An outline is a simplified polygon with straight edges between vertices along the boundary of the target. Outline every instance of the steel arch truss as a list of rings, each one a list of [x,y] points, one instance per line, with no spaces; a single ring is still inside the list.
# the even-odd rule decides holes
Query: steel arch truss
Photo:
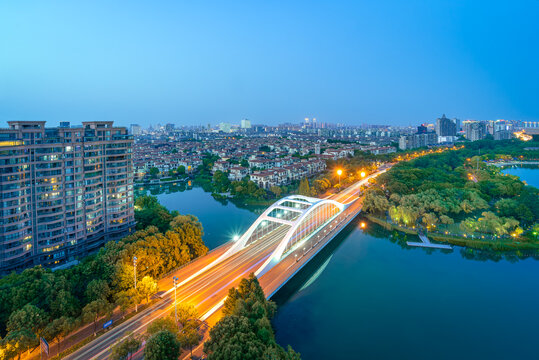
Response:
[[[287,228],[285,235],[280,239],[278,245],[270,256],[256,272],[259,276],[268,270],[318,232],[318,230],[338,215],[348,206],[329,199],[321,199],[298,195],[292,195],[279,200],[267,209],[258,218],[227,252],[224,256],[229,256],[254,243],[265,236],[276,230],[283,231],[283,225]]]

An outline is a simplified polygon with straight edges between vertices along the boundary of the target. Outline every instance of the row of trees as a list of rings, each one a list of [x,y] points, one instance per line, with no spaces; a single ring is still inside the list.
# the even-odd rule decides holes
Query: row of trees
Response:
[[[264,293],[255,276],[251,274],[248,279],[242,279],[238,287],[230,289],[223,310],[224,317],[210,330],[210,338],[204,345],[204,351],[208,356],[208,360],[253,360],[264,359],[287,360],[300,360],[300,355],[292,350],[290,346],[285,350],[276,343],[273,329],[270,320],[274,315],[276,307],[273,302],[266,300]]]
[[[93,324],[94,334],[99,319],[105,316],[110,316],[116,307],[125,315],[126,311],[144,300],[149,301],[151,295],[158,291],[155,280],[171,270],[209,251],[202,241],[203,229],[196,217],[177,215],[170,218],[170,222],[161,228],[169,229],[162,233],[157,226],[150,226],[118,241],[110,241],[94,255],[86,257],[78,264],[68,269],[53,271],[38,266],[24,270],[21,274],[13,273],[0,279],[0,333],[2,337],[0,344],[6,358],[12,358],[38,345],[40,335],[50,342],[60,341],[75,329],[84,324]],[[152,204],[152,208],[162,210],[160,206],[155,205],[157,199],[147,199],[138,203],[141,211],[146,211],[146,204]],[[135,255],[137,259],[137,289],[134,288],[134,274],[133,259]]]

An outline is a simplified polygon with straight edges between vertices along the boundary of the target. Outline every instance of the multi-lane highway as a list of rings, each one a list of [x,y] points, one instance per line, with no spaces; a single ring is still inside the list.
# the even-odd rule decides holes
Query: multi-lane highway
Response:
[[[288,230],[289,226],[281,225],[251,245],[224,259],[219,259],[230,247],[229,243],[171,274],[159,282],[159,288],[163,290],[162,299],[122,324],[112,329],[106,334],[96,339],[67,357],[67,359],[104,359],[108,357],[110,346],[130,332],[137,333],[144,333],[149,323],[158,318],[169,315],[174,308],[173,276],[179,277],[180,286],[176,289],[177,303],[194,305],[203,319],[211,326],[220,318],[220,309],[230,288],[237,286],[241,279],[258,270],[273,252]],[[267,295],[273,294],[281,286],[321,248],[335,236],[361,210],[361,200],[358,196],[360,187],[367,183],[369,179],[378,175],[388,169],[384,168],[339,193],[328,197],[339,202],[351,205],[331,223],[322,228],[324,236],[306,252],[302,249],[299,258],[293,253],[282,260],[275,268],[261,276],[260,281]]]
[[[276,245],[286,232],[286,226],[281,226],[265,236],[252,245],[216,264],[210,269],[204,272],[177,289],[176,294],[178,303],[191,304],[197,308],[199,314],[203,316],[211,311],[225,299],[229,289],[237,285],[241,279],[253,272],[262,264],[273,251]],[[168,292],[160,302],[149,308],[85,346],[66,358],[69,359],[104,359],[108,357],[108,351],[111,345],[125,336],[126,332],[143,333],[150,322],[158,318],[170,314],[174,308],[174,291]],[[180,280],[189,277],[215,259],[217,254],[212,254],[207,258],[202,260],[180,270],[171,276],[178,276]],[[210,326],[217,320],[216,316],[207,319]],[[172,288],[172,280],[167,280]]]

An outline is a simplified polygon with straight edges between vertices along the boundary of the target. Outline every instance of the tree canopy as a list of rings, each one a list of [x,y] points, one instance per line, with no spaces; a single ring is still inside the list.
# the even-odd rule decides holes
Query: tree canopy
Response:
[[[230,289],[223,308],[224,317],[210,330],[210,338],[204,345],[204,351],[208,356],[208,360],[244,360],[266,359],[299,360],[300,356],[290,348],[285,350],[275,342],[274,333],[270,321],[274,314],[276,307],[274,303],[267,300],[255,276],[251,274],[248,279],[242,279],[238,287]]]

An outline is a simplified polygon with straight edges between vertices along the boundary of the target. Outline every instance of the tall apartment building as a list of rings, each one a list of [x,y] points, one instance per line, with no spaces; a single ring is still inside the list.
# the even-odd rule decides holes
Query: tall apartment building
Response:
[[[457,125],[458,119],[451,119],[447,118],[444,113],[441,118],[436,119],[436,121],[435,130],[437,135],[443,137],[452,136],[456,136],[457,130],[458,132]]]
[[[241,130],[242,129],[250,129],[251,127],[251,121],[247,119],[242,119],[240,123]]]
[[[399,138],[399,149],[403,150],[412,149],[420,147],[425,147],[431,145],[437,144],[438,140],[436,133],[426,133],[424,134],[420,134],[404,135]]]
[[[486,137],[487,133],[486,123],[478,121],[464,121],[463,125],[465,133],[465,137],[469,140],[471,141],[475,141],[483,139]]]
[[[142,134],[142,130],[140,125],[136,124],[131,124],[130,127],[130,133],[135,136],[140,136]]]
[[[57,266],[93,252],[107,241],[119,238],[130,232],[134,225],[132,138],[124,127],[114,127],[112,122],[83,122],[83,126],[71,127],[64,122],[61,127],[45,128],[45,121],[8,121],[9,128],[0,129],[0,196],[1,200],[0,217],[0,274],[40,264],[47,266]]]

